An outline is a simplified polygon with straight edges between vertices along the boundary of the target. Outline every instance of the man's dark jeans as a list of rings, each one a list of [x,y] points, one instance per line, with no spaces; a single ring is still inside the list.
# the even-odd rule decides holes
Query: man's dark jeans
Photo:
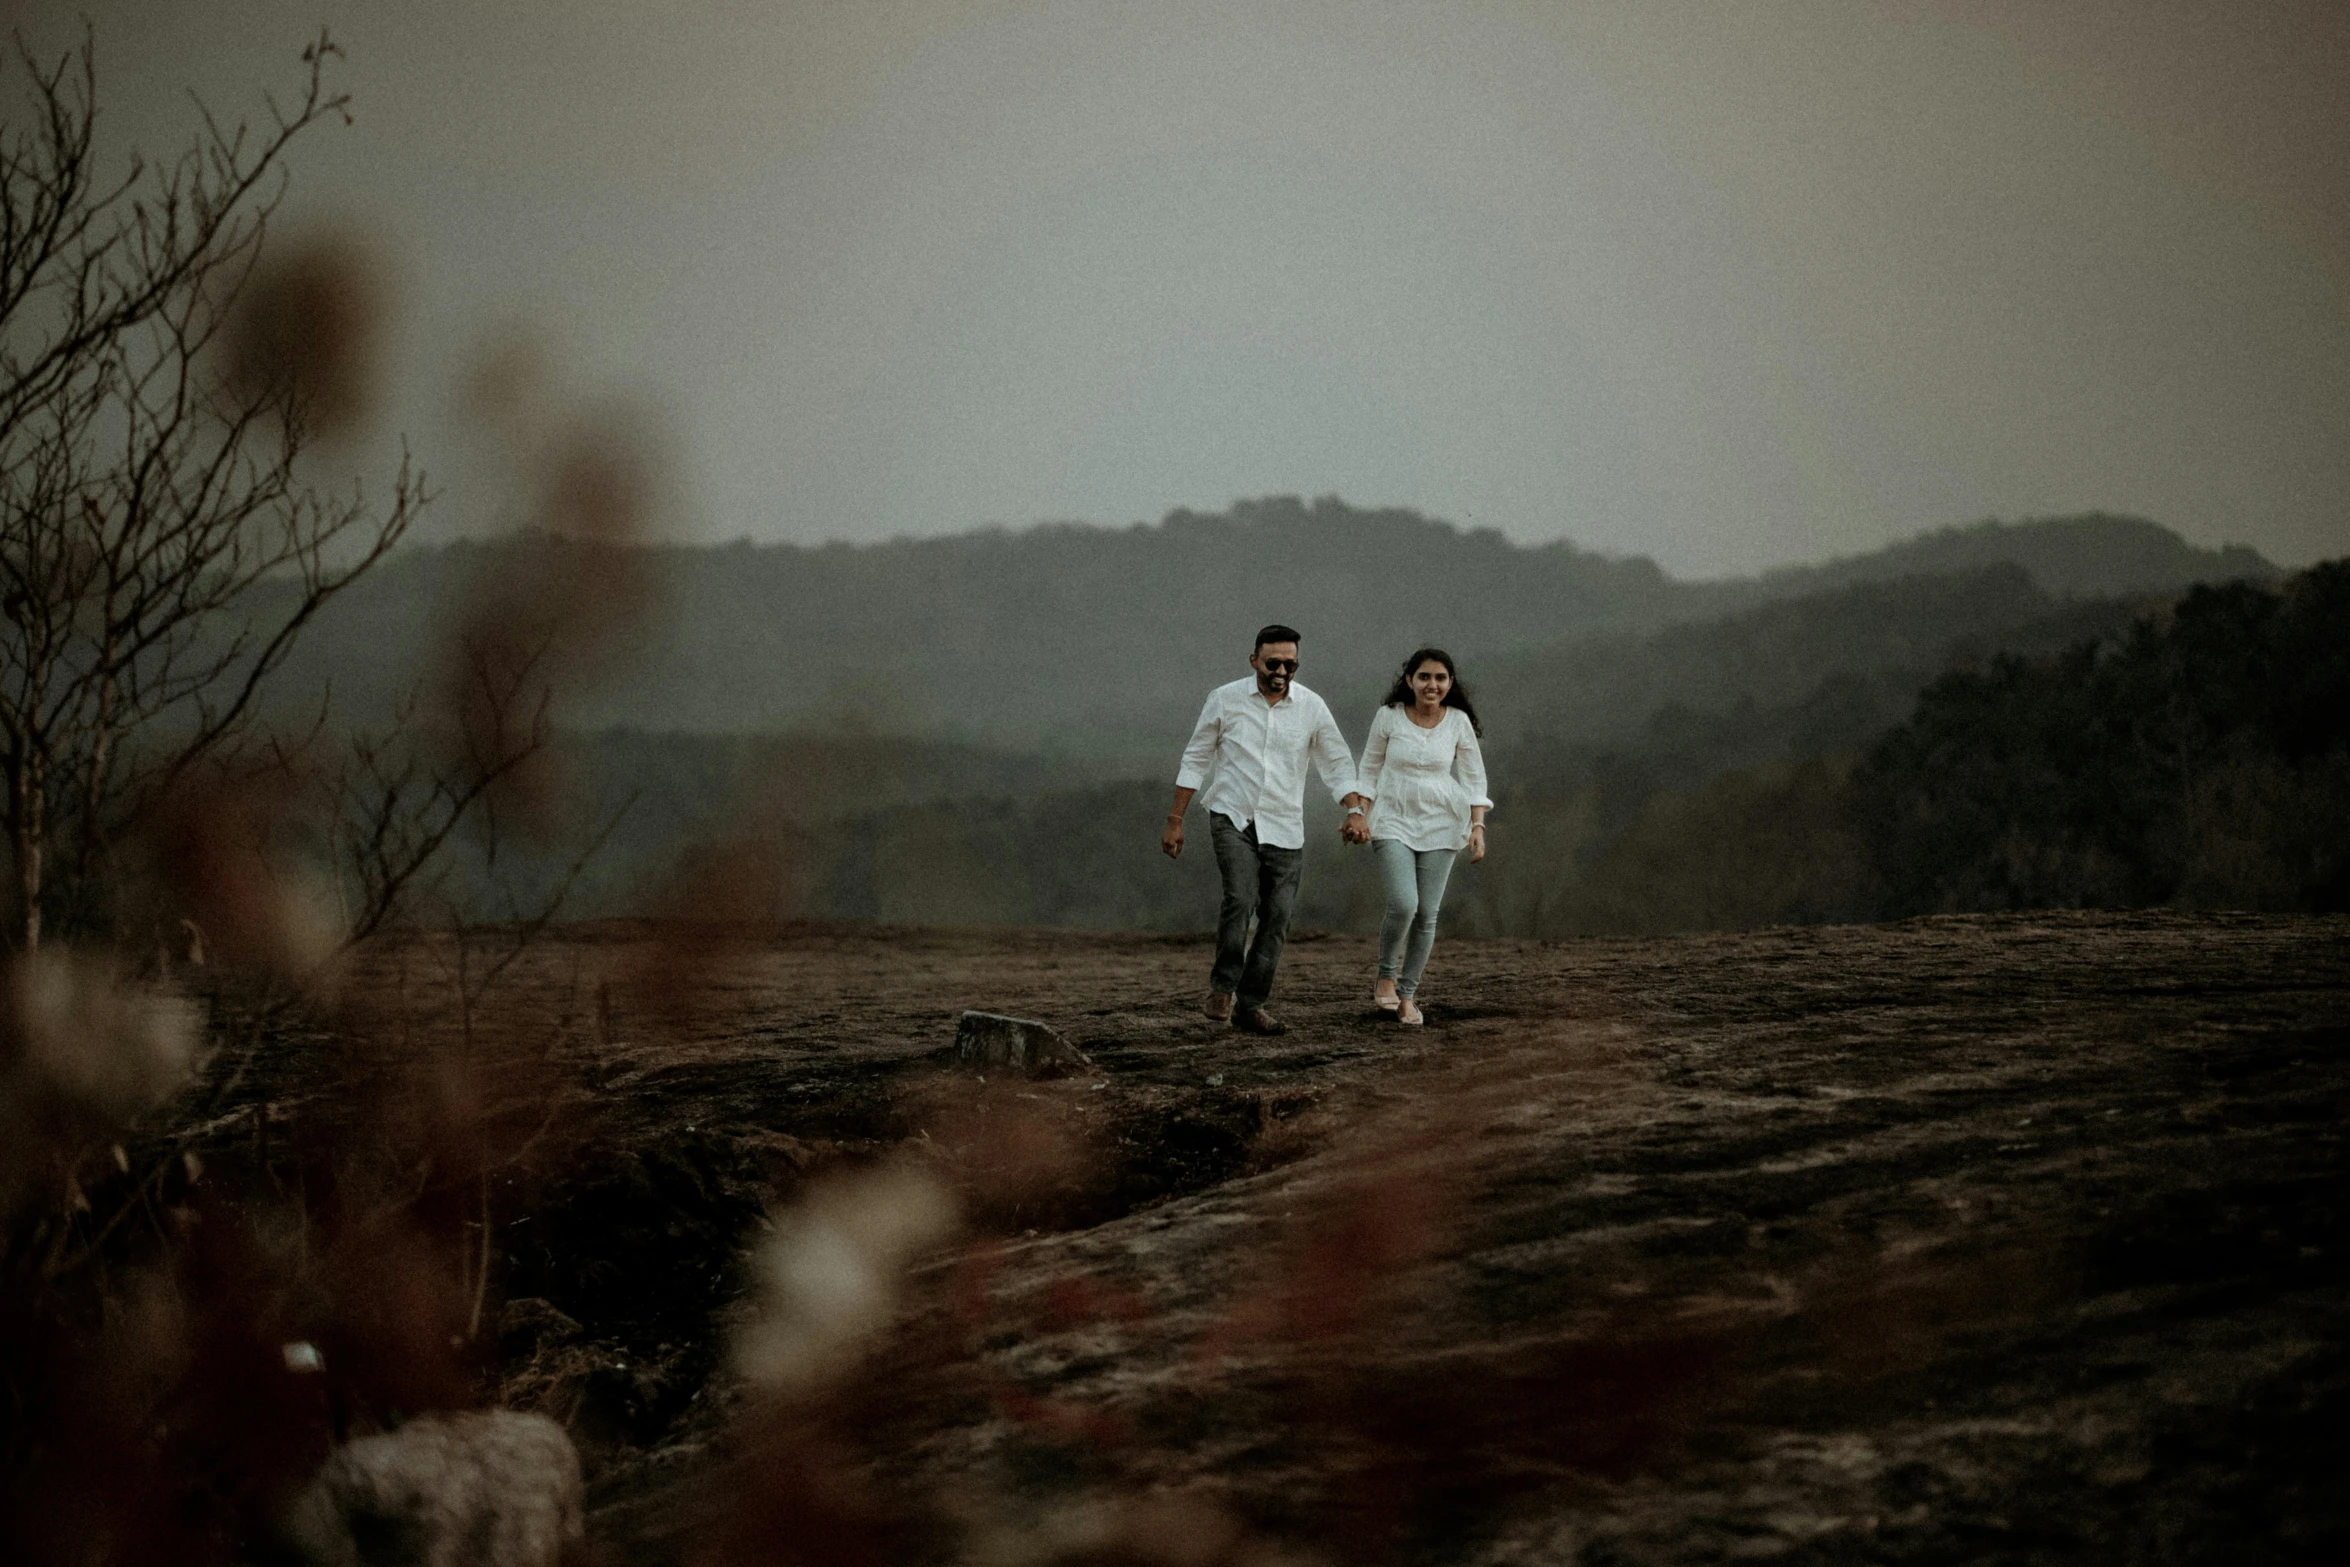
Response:
[[[1227,817],[1211,812],[1209,818],[1212,841],[1222,880],[1216,954],[1210,982],[1212,991],[1234,993],[1238,1011],[1259,1007],[1269,998],[1291,921],[1302,872],[1303,850],[1259,845],[1253,821],[1247,828],[1236,827]],[[1248,922],[1253,912],[1257,923],[1253,941],[1248,941]]]

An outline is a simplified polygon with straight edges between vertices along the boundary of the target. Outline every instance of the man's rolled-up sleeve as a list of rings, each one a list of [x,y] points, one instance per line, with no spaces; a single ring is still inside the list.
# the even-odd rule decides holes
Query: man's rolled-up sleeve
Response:
[[[1334,800],[1343,804],[1347,796],[1359,792],[1354,757],[1326,703],[1322,705],[1310,744],[1315,763]]]
[[[1221,732],[1221,693],[1211,693],[1183,753],[1175,787],[1196,790],[1203,786],[1214,761]]]
[[[1358,770],[1358,792],[1375,800],[1389,742],[1389,730],[1385,715],[1388,710],[1383,706],[1374,713],[1367,735],[1366,745]]]

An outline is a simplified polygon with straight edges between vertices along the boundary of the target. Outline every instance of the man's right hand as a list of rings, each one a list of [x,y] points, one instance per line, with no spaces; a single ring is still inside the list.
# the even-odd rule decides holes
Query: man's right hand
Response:
[[[1169,816],[1163,830],[1161,842],[1162,851],[1170,858],[1178,858],[1184,846],[1185,836],[1182,816]]]

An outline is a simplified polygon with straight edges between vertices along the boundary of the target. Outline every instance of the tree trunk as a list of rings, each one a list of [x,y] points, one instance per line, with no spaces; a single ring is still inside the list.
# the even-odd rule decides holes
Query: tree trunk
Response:
[[[21,914],[19,949],[28,954],[38,948],[42,932],[43,853],[45,846],[45,789],[35,777],[35,767],[29,760],[17,771],[13,847],[17,863]]]

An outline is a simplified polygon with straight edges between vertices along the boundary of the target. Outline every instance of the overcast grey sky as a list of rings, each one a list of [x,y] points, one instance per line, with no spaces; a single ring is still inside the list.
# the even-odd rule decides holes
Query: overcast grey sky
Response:
[[[294,219],[359,225],[389,258],[403,311],[391,418],[446,481],[440,528],[479,519],[478,467],[452,391],[482,343],[520,323],[543,332],[571,385],[660,409],[685,530],[707,538],[860,539],[1050,519],[1125,522],[1277,491],[1408,506],[1531,541],[1559,537],[1709,575],[1848,552],[1944,523],[2102,508],[2151,515],[2202,543],[2246,542],[2289,564],[2350,551],[2350,13],[2338,0],[1584,3],[859,0],[307,0],[1,0],[40,49],[62,48],[92,18],[112,131],[161,149],[185,133],[187,87],[232,117],[296,82],[300,47],[323,21],[343,46],[357,124],[321,131],[297,158]]]

